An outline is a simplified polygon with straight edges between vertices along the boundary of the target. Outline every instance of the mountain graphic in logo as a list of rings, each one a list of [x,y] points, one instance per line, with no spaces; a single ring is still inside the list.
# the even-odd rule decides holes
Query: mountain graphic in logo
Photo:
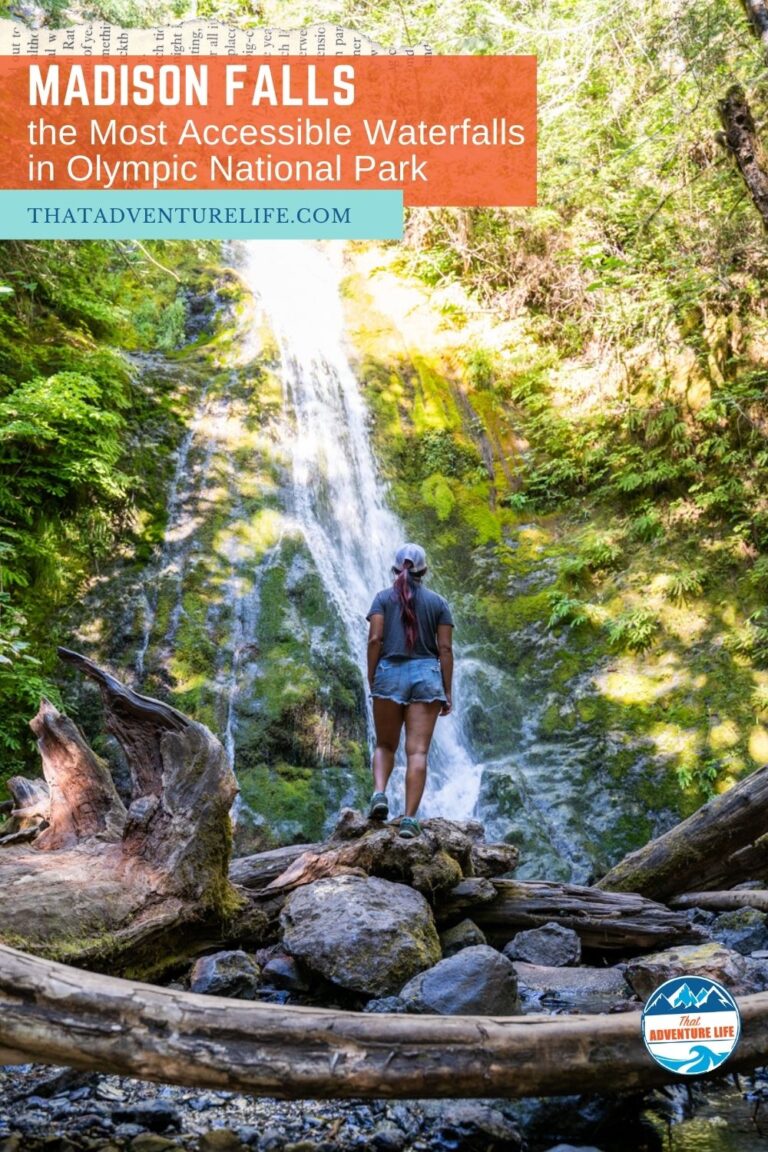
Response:
[[[663,990],[659,990],[656,996],[651,998],[645,1008],[646,1013],[663,1014],[676,1014],[693,1009],[706,1012],[714,1012],[733,1009],[733,1002],[724,995],[714,983],[705,979],[694,977],[677,981],[669,981],[662,985]]]

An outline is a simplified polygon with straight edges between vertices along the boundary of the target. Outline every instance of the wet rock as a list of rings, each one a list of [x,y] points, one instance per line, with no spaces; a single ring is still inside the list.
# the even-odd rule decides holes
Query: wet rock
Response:
[[[577,932],[550,921],[539,928],[519,932],[503,949],[503,954],[514,960],[547,967],[560,967],[579,963],[581,956],[581,943]]]
[[[117,1125],[114,1132],[114,1137],[122,1141],[131,1140],[146,1134],[140,1124],[126,1123]]]
[[[625,968],[626,979],[640,998],[644,1000],[662,983],[676,976],[693,975],[714,980],[721,983],[733,994],[744,994],[754,991],[754,982],[747,960],[738,952],[713,941],[704,944],[682,946],[636,958],[628,962]]]
[[[154,1133],[147,1133],[145,1132],[135,1137],[130,1144],[130,1152],[180,1152],[182,1146],[174,1141]]]
[[[618,1003],[626,1002],[632,995],[632,990],[627,983],[621,968],[553,967],[529,964],[521,961],[514,961],[514,967],[517,975],[519,993],[524,1011],[533,1012],[560,1010],[575,1012],[598,1013],[609,1011]]]
[[[443,957],[448,958],[464,948],[479,945],[485,945],[487,941],[485,936],[481,929],[469,919],[464,920],[440,934],[440,940]]]
[[[387,997],[370,999],[363,1008],[363,1012],[371,1014],[388,1014],[407,1013],[409,1009],[407,1004],[400,996],[389,996]]]
[[[308,991],[309,983],[296,961],[293,957],[283,954],[279,954],[268,961],[262,969],[262,976],[263,980],[278,989],[292,991]]]
[[[581,1145],[575,1145],[564,1143],[560,1143],[547,1150],[547,1152],[601,1152],[601,1150],[592,1145],[587,1146]]]
[[[257,1147],[261,1138],[261,1129],[248,1125],[242,1127],[237,1130],[237,1135],[241,1142],[248,1147]]]
[[[261,982],[261,971],[255,961],[242,950],[221,952],[200,958],[193,966],[190,976],[190,991],[203,994],[246,999],[254,999]]]
[[[768,990],[768,962],[764,959],[760,958],[760,953],[745,957],[749,979],[754,991],[763,991]]]
[[[751,907],[745,907],[719,914],[712,923],[711,930],[714,939],[727,947],[745,955],[768,947],[768,914]]]
[[[439,940],[430,908],[423,896],[409,887],[378,878],[344,875],[320,880],[300,888],[289,895],[280,916],[285,949],[309,968],[344,988],[377,996],[386,996],[396,992],[414,975],[435,963],[440,957]]]
[[[517,978],[512,962],[488,945],[480,945],[464,949],[411,979],[401,990],[400,995],[412,1011],[442,1014],[468,1014],[513,1015],[518,1011]]]
[[[237,1133],[230,1129],[223,1128],[212,1130],[201,1135],[198,1144],[198,1152],[243,1152],[244,1145]]]
[[[406,1137],[403,1131],[398,1127],[392,1124],[381,1124],[373,1133],[371,1137],[371,1145],[380,1152],[401,1152],[405,1145],[406,1141]]]
[[[180,1113],[174,1105],[157,1099],[149,1101],[141,1102],[125,1107],[114,1109],[111,1115],[114,1121],[123,1123],[139,1125],[153,1132],[163,1132],[170,1128],[180,1130],[182,1121]]]
[[[424,1114],[436,1123],[436,1130],[430,1148],[442,1147],[463,1150],[493,1147],[498,1152],[513,1152],[522,1146],[522,1139],[517,1124],[499,1109],[480,1101],[469,1100],[465,1101],[446,1100],[442,1101],[423,1101]]]

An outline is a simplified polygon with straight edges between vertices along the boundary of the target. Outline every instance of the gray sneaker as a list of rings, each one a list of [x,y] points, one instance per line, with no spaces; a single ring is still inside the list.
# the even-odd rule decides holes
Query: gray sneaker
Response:
[[[386,820],[389,814],[389,810],[388,801],[385,793],[381,792],[374,792],[371,799],[368,814],[368,818],[374,820]]]
[[[399,835],[402,838],[411,839],[420,835],[422,830],[418,820],[412,817],[405,816],[400,820]]]

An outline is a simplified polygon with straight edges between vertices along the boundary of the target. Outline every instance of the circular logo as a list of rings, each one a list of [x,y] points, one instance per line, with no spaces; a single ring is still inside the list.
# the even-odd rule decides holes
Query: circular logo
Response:
[[[693,1075],[710,1071],[723,1064],[737,1045],[741,1028],[740,1012],[732,996],[720,983],[702,977],[686,976],[668,980],[655,989],[644,1006],[641,1025],[644,1042],[653,1059],[665,1068],[682,1075]]]

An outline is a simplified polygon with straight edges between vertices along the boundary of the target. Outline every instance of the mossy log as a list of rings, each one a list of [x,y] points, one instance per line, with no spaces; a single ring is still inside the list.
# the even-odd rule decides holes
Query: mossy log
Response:
[[[504,1017],[381,1015],[255,1003],[199,995],[88,973],[0,946],[0,1061],[60,1064],[162,1082],[285,1098],[521,1097],[596,1092],[646,1088],[680,1079],[653,1061],[642,1044],[639,1012],[600,1016],[546,1016]],[[742,1034],[727,1070],[748,1069],[763,1062],[768,1045],[768,992],[741,998]]]
[[[470,906],[460,891],[458,908],[453,908],[450,896],[437,907],[438,919],[447,921],[459,914],[469,916],[494,941],[502,943],[521,929],[539,927],[549,922],[556,922],[577,932],[584,947],[608,951],[639,951],[663,947],[674,943],[695,942],[705,938],[701,928],[691,924],[684,912],[674,912],[663,905],[634,894],[602,892],[591,887],[540,881],[519,882],[514,880],[496,879],[489,881],[497,892],[494,900],[484,900],[475,907]]]
[[[116,972],[139,972],[146,975],[163,966],[188,927],[194,936],[207,921],[220,921],[239,904],[227,875],[231,841],[230,807],[238,788],[223,747],[209,731],[163,703],[135,693],[87,659],[60,648],[60,655],[100,685],[107,729],[121,744],[131,771],[132,789],[127,810],[116,792],[107,766],[92,752],[74,723],[45,699],[31,725],[37,737],[48,794],[47,827],[28,844],[4,844],[0,850],[0,939],[34,952]]]
[[[687,892],[728,888],[747,880],[760,878],[759,866],[762,862],[763,876],[768,865],[768,853],[764,839],[768,830],[768,765],[711,800],[684,821],[626,857],[597,882],[596,888],[605,891],[638,893],[651,899],[664,901]]]

